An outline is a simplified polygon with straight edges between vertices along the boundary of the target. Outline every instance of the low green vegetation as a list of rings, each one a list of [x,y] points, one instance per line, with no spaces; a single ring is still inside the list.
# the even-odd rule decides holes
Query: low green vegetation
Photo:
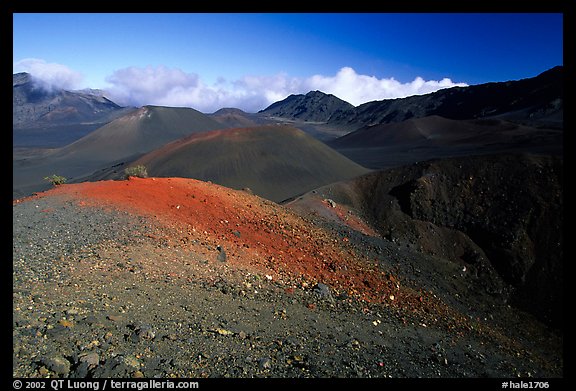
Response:
[[[129,167],[124,170],[126,179],[130,177],[134,177],[147,178],[148,174],[145,166],[141,165],[136,165],[138,166]]]
[[[45,177],[44,180],[49,181],[52,185],[57,186],[66,183],[66,179],[65,177],[53,174],[53,175]]]

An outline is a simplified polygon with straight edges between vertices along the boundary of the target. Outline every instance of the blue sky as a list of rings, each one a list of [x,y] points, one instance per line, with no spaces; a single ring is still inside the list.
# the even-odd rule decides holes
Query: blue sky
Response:
[[[74,89],[90,87],[104,89],[111,98],[122,104],[132,105],[157,104],[193,107],[204,112],[212,112],[222,107],[236,107],[253,113],[293,93],[304,93],[316,89],[331,93],[356,105],[372,100],[420,94],[455,85],[467,85],[532,77],[554,66],[563,64],[563,17],[559,13],[447,14],[422,13],[408,14],[315,13],[219,14],[13,14],[13,72],[28,71],[48,85]]]

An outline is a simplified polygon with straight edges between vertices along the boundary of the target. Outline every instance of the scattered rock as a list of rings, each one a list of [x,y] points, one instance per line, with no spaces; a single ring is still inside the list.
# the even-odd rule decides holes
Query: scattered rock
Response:
[[[119,315],[109,315],[108,314],[107,319],[112,321],[115,322],[120,322],[124,320],[124,317]]]
[[[155,333],[151,326],[149,325],[142,325],[137,329],[136,333],[139,339],[147,340],[151,340],[155,338]]]
[[[79,356],[79,363],[82,364],[86,364],[87,370],[94,368],[99,365],[100,361],[100,359],[99,355],[95,352],[90,352],[88,353],[84,353]]]
[[[333,208],[336,208],[336,202],[331,199],[324,199],[325,202],[328,203],[329,206]]]
[[[50,370],[55,373],[64,376],[69,374],[70,370],[70,363],[67,359],[59,355],[57,356],[46,357],[42,359],[42,363]]]
[[[226,262],[227,258],[226,252],[225,251],[221,246],[217,246],[217,249],[219,252],[217,256],[217,260],[221,262]]]
[[[71,329],[67,327],[62,326],[61,324],[58,324],[52,328],[48,327],[47,326],[46,334],[49,339],[60,342],[67,342],[70,337],[71,333]],[[50,326],[52,325],[47,325]]]
[[[232,335],[235,333],[231,331],[226,329],[221,328],[217,328],[213,330],[210,330],[220,335],[229,336],[227,335]]]
[[[261,370],[270,369],[272,366],[272,361],[269,357],[265,357],[258,360],[258,365]]]
[[[60,324],[64,327],[71,328],[75,325],[74,324],[72,321],[64,319],[63,319],[59,321],[59,325]]]
[[[322,283],[319,283],[314,286],[313,290],[316,295],[321,299],[326,301],[330,303],[334,303],[335,301],[330,289],[330,287]]]
[[[140,363],[135,357],[131,356],[124,356],[121,358],[121,362],[127,366],[132,368],[136,368],[136,369],[140,368]]]
[[[98,318],[96,316],[92,315],[88,315],[83,319],[83,323],[84,322],[90,325],[96,324],[100,322]],[[109,317],[108,319],[110,320]]]
[[[356,339],[350,339],[346,345],[347,347],[355,349],[359,349],[361,345],[360,346],[360,342]]]
[[[292,358],[288,359],[287,362],[290,365],[301,368],[305,368],[306,366],[306,364],[303,356],[299,355],[293,355]]]

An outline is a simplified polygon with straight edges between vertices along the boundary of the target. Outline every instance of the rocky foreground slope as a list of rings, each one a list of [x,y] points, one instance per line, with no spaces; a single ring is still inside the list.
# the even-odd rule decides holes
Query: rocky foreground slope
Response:
[[[124,181],[107,181],[66,185],[13,203],[13,377],[489,377],[559,377],[563,376],[562,337],[526,314],[477,289],[481,281],[454,262],[438,259],[391,240],[383,239],[352,210],[324,201],[325,210],[342,212],[340,223],[321,214],[302,216],[292,210],[244,192],[194,180],[175,178],[134,178]]]

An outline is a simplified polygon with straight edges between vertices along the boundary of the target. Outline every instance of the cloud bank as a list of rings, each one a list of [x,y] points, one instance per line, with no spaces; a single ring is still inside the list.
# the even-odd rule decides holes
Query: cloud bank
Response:
[[[149,66],[145,68],[131,67],[121,69],[116,71],[105,80],[112,85],[107,90],[111,99],[120,104],[138,106],[149,104],[182,107],[191,107],[203,112],[210,113],[224,107],[236,107],[248,112],[255,112],[265,108],[273,102],[283,99],[291,93],[300,93],[303,84],[296,79],[291,79],[283,74],[272,76],[246,76],[239,80],[231,81],[222,78],[212,85],[206,85],[196,73],[186,73],[179,69],[173,69],[163,66],[153,67]]]
[[[186,72],[180,69],[161,65],[154,67],[129,67],[117,70],[106,78],[109,88],[105,88],[107,97],[121,105],[128,106],[158,105],[163,106],[190,107],[205,113],[211,113],[221,108],[234,107],[249,112],[257,112],[280,100],[284,99],[291,94],[305,94],[310,91],[317,90],[334,95],[356,106],[369,101],[398,98],[429,93],[445,88],[468,85],[464,83],[455,83],[447,78],[437,81],[416,77],[412,82],[402,83],[392,78],[380,78],[359,74],[352,67],[343,67],[334,76],[316,75],[308,77],[291,77],[284,73],[273,75],[248,75],[236,80],[229,80],[222,78],[210,85],[203,82],[198,74]],[[60,88],[69,90],[79,88],[82,79],[82,75],[64,65],[47,62],[41,59],[27,58],[14,63],[14,72],[29,72],[42,88]]]
[[[315,75],[306,80],[307,84],[311,90],[318,90],[332,94],[356,106],[370,101],[386,99],[403,98],[408,96],[425,94],[437,91],[437,90],[457,86],[468,86],[464,83],[453,83],[449,78],[445,78],[439,81],[432,80],[426,81],[420,77],[416,77],[412,82],[402,83],[392,78],[384,79],[379,79],[373,76],[359,75],[351,67],[344,67],[334,76],[329,76]]]
[[[455,83],[446,77],[440,81],[430,80],[426,81],[420,77],[415,78],[412,82],[402,83],[392,78],[381,78],[359,74],[352,68],[343,66],[335,76],[316,75],[306,78],[290,77],[283,73],[270,76],[245,76],[238,80],[230,81],[222,79],[212,85],[204,84],[197,74],[185,72],[181,70],[160,66],[147,68],[131,67],[115,71],[107,80],[112,86],[109,90],[111,98],[121,104],[139,106],[147,104],[172,106],[191,107],[203,112],[210,113],[224,107],[236,107],[248,112],[256,112],[292,94],[304,94],[312,90],[319,90],[325,93],[332,94],[356,106],[369,101],[404,97],[429,93],[445,88],[468,85],[464,83]]]
[[[47,90],[58,89],[72,90],[78,88],[84,77],[80,73],[75,71],[64,65],[56,63],[49,63],[42,59],[31,58],[27,58],[13,63],[13,73],[24,72],[31,74],[37,86]]]

